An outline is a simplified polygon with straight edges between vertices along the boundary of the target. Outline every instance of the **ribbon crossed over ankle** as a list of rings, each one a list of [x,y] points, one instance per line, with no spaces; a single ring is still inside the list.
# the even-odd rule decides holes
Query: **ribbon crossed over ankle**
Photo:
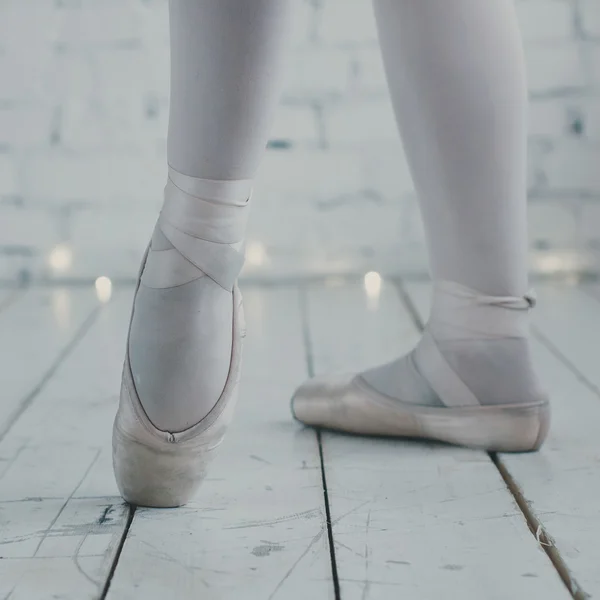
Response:
[[[442,281],[435,284],[431,317],[415,350],[415,356],[422,374],[445,405],[450,407],[471,406],[479,406],[479,401],[447,361],[437,343],[496,338],[525,337],[528,332],[528,310],[534,306],[536,301],[532,291],[523,297],[486,296],[454,282]]]
[[[169,178],[165,190],[165,200],[157,225],[150,250],[153,254],[144,272],[143,283],[149,287],[164,288],[183,284],[205,275],[209,277],[225,290],[232,291],[244,262],[244,249],[236,249],[233,245],[242,243],[249,213],[250,199],[243,205],[226,204],[200,198],[181,189]]]

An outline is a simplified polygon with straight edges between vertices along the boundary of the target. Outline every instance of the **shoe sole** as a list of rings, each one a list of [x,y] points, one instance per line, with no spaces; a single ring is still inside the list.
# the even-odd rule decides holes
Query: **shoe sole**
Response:
[[[292,398],[292,413],[297,420],[306,425],[325,428],[354,434],[432,440],[472,448],[500,452],[525,452],[538,450],[546,439],[550,425],[551,415],[549,401],[540,403],[456,408],[425,407],[390,400],[380,401],[370,398],[361,398],[360,404],[350,401],[339,407],[332,406],[328,398],[313,398],[307,402]]]

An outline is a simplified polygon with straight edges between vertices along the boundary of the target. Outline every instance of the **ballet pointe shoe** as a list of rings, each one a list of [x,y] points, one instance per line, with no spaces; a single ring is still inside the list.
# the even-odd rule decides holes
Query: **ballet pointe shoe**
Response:
[[[233,346],[231,364],[227,382],[219,400],[210,413],[198,424],[182,432],[173,433],[157,429],[149,420],[138,397],[133,383],[129,361],[125,360],[119,407],[113,428],[113,466],[119,490],[125,500],[134,505],[163,508],[180,506],[187,503],[197,491],[232,419],[238,393],[242,354],[243,312],[240,293],[236,285],[233,296],[236,307],[234,311]]]
[[[307,382],[297,390],[292,400],[292,413],[296,419],[306,425],[327,428],[357,434],[434,440],[456,445],[501,452],[521,452],[539,449],[547,435],[550,421],[550,410],[548,401],[532,404],[517,404],[513,405],[445,408],[422,406],[400,402],[382,395],[365,383],[358,374],[316,378]]]
[[[525,452],[539,449],[548,434],[550,422],[550,405],[546,395],[535,383],[515,387],[528,391],[518,398],[477,397],[452,367],[443,352],[444,344],[434,337],[433,332],[443,339],[456,337],[456,321],[467,314],[468,332],[479,331],[485,337],[484,342],[498,335],[503,342],[506,336],[523,335],[523,322],[514,324],[514,318],[524,320],[512,311],[526,311],[534,305],[534,298],[488,298],[445,281],[436,292],[446,306],[436,315],[435,299],[431,319],[416,349],[410,354],[387,365],[359,374],[326,375],[307,381],[297,389],[292,399],[291,409],[294,417],[303,424],[356,434],[432,440],[490,451],[509,452]],[[384,380],[400,382],[401,392],[393,397],[372,385]],[[447,306],[453,302],[460,311],[451,313]],[[463,299],[456,301],[457,295],[464,294]],[[453,298],[447,302],[448,292]]]
[[[169,181],[165,193],[165,205],[157,223],[163,246],[170,244],[168,251],[177,251],[187,262],[167,276],[171,285],[173,276],[189,280],[192,267],[230,292],[233,305],[232,342],[229,369],[223,390],[210,411],[197,423],[182,431],[173,432],[164,430],[151,421],[137,392],[130,356],[131,324],[123,370],[119,407],[113,426],[112,450],[114,471],[119,491],[125,500],[133,505],[164,508],[182,506],[193,497],[201,483],[231,421],[238,394],[245,326],[241,293],[237,285],[237,278],[243,262],[243,254],[221,240],[222,232],[230,229],[231,221],[227,214],[241,207],[225,207],[219,214],[217,219],[209,219],[219,208],[194,198],[193,209],[197,214],[192,216],[180,201],[182,191]],[[196,218],[199,223],[207,223],[202,237],[186,236],[179,224],[189,225]],[[135,293],[136,298],[143,282],[150,246],[142,262]],[[157,275],[148,267],[146,275],[150,281],[156,281]],[[135,299],[131,322],[136,306]]]

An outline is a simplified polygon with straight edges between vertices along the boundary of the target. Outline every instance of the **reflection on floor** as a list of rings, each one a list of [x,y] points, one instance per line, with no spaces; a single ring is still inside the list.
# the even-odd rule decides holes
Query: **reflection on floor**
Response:
[[[0,293],[0,375],[3,385],[0,409],[0,598],[26,600],[102,598],[249,599],[464,599],[579,598],[600,593],[597,542],[600,532],[600,448],[596,440],[600,417],[600,372],[596,348],[600,333],[600,287],[547,284],[538,285],[539,307],[534,314],[536,359],[554,398],[554,422],[551,436],[541,453],[507,456],[401,440],[364,439],[305,429],[290,419],[288,398],[296,385],[311,373],[366,367],[408,350],[419,337],[415,322],[428,312],[428,283],[381,280],[373,273],[360,283],[334,280],[318,283],[245,288],[248,327],[242,394],[234,424],[203,488],[192,505],[176,510],[131,509],[121,502],[112,476],[110,442],[132,288],[44,288]]]

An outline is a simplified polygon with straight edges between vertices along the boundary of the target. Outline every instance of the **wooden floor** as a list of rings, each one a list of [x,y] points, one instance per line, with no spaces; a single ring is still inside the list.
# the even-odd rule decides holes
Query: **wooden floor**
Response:
[[[555,402],[552,434],[541,453],[507,456],[407,441],[363,439],[305,429],[290,419],[289,398],[295,386],[309,374],[366,367],[410,349],[418,337],[418,326],[428,312],[428,284],[384,281],[382,287],[332,281],[324,284],[245,287],[248,326],[242,393],[234,425],[195,503],[177,510],[130,509],[119,498],[111,469],[110,440],[132,289],[116,289],[108,303],[101,303],[92,288],[38,289],[0,294],[0,600],[160,599],[360,600],[457,598],[475,600],[600,598],[600,443],[600,287],[538,284],[539,307],[534,313],[536,358]]]

